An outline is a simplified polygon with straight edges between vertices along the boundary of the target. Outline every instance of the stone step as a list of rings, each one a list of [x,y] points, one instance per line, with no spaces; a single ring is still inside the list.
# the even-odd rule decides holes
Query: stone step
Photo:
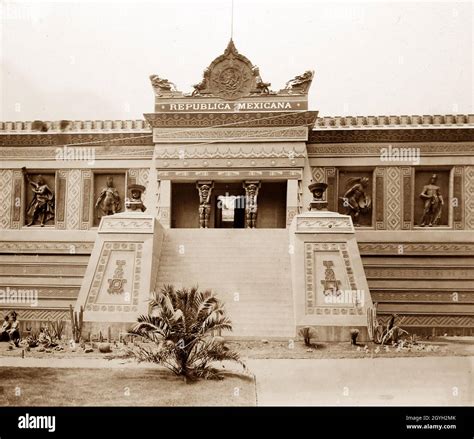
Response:
[[[157,276],[157,285],[172,284],[176,287],[198,285],[201,290],[211,289],[223,301],[234,328],[232,336],[265,337],[293,337],[294,330],[288,231],[284,229],[264,230],[206,230],[172,229],[167,231],[164,239]],[[239,300],[235,301],[235,293],[239,294]],[[184,249],[184,253],[180,253],[180,249]]]

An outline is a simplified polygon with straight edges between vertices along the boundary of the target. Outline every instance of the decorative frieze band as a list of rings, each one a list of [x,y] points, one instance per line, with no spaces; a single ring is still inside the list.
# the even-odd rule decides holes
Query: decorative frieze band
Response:
[[[93,247],[93,242],[77,242],[79,241],[63,242],[37,241],[0,241],[0,253],[42,253],[46,254],[49,253],[80,254],[90,254]]]
[[[301,127],[291,127],[243,128],[239,127],[231,128],[187,129],[164,129],[158,128],[153,131],[153,141],[157,143],[178,142],[212,141],[217,140],[229,142],[256,141],[268,140],[273,142],[278,141],[306,141],[308,137],[308,127],[305,126]]]
[[[362,255],[420,255],[424,256],[431,255],[455,255],[459,256],[464,255],[470,255],[474,254],[474,243],[422,243],[408,242],[404,243],[398,242],[381,242],[377,243],[359,242],[359,249]]]
[[[279,168],[274,170],[258,169],[253,170],[251,169],[213,170],[158,170],[158,177],[165,180],[182,179],[191,180],[208,179],[212,180],[225,178],[248,179],[302,179],[302,169],[283,169]]]

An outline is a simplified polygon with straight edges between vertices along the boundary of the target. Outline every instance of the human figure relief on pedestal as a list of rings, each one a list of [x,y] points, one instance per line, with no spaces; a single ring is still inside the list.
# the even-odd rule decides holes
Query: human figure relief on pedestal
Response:
[[[47,222],[54,220],[55,214],[55,197],[53,192],[49,187],[42,175],[36,175],[37,182],[33,181],[27,173],[26,168],[22,167],[22,172],[30,186],[32,187],[33,197],[27,207],[26,214],[27,218],[31,218],[27,224],[28,227],[34,225],[39,221],[41,227],[45,226]]]
[[[208,228],[209,224],[210,217],[211,211],[211,203],[210,203],[213,186],[213,182],[197,182],[196,187],[199,193],[199,222],[200,228]]]
[[[246,194],[245,212],[246,224],[246,228],[256,228],[257,216],[258,210],[257,201],[258,193],[260,186],[260,182],[244,182],[243,184]]]
[[[96,201],[95,206],[97,217],[99,219],[103,216],[112,215],[121,211],[121,202],[118,190],[114,187],[113,177],[109,176],[106,181],[106,186],[102,188],[98,197]]]
[[[345,191],[342,197],[340,197],[347,214],[351,216],[354,226],[359,226],[360,224],[361,216],[365,216],[370,214],[372,205],[371,196],[368,194],[369,178],[365,177],[351,177],[346,182]]]
[[[422,217],[420,221],[420,227],[428,226],[430,227],[438,225],[440,220],[444,203],[443,197],[440,191],[440,188],[437,184],[437,175],[433,174],[430,179],[429,183],[424,186],[420,196],[424,205]]]
[[[334,267],[333,261],[327,260],[322,261],[325,268],[325,279],[320,281],[323,287],[323,292],[324,296],[337,297],[341,295],[341,281],[337,280],[333,267]]]

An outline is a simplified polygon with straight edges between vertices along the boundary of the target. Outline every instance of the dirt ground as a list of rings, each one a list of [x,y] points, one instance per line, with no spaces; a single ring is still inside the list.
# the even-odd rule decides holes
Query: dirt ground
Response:
[[[328,359],[386,357],[466,356],[474,356],[474,337],[451,336],[453,337],[439,337],[426,340],[418,340],[416,344],[397,348],[392,346],[384,347],[373,343],[361,344],[357,346],[352,346],[348,343],[317,343],[308,348],[302,341],[273,341],[269,340],[247,341],[229,341],[227,345],[240,353],[242,359]],[[100,353],[95,344],[86,343],[86,347],[92,347],[93,351],[87,354],[78,346],[73,350],[67,342],[62,345],[63,350],[59,351],[54,350],[48,350],[41,352],[36,347],[28,350],[24,347],[10,347],[9,343],[0,342],[0,367],[2,356],[10,357],[59,358],[75,358],[79,357],[98,358],[115,358],[125,356],[127,348],[121,344],[112,344],[112,352],[107,354]]]

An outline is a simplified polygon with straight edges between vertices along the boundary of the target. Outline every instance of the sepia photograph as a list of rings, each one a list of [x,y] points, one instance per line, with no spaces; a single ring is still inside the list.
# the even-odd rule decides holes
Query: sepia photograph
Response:
[[[474,437],[474,1],[147,0],[0,1],[0,439],[27,434],[66,437],[74,421],[80,431],[100,415],[120,430],[119,420],[154,419],[158,416],[190,414],[201,408],[210,416],[230,407],[233,414],[276,415],[282,407],[336,429],[378,424],[400,436]]]

